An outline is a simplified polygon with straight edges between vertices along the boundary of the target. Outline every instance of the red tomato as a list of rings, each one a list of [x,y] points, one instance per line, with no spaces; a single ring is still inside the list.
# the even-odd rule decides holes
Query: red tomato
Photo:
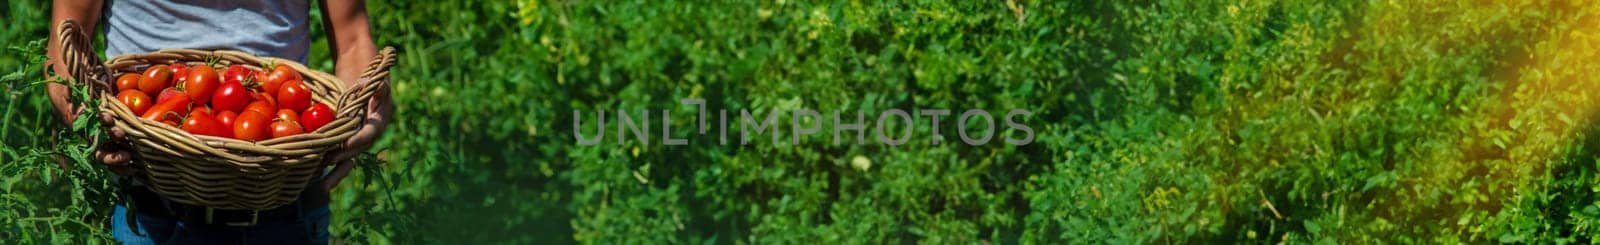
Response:
[[[248,141],[258,141],[270,138],[270,130],[269,126],[270,118],[267,114],[260,113],[255,111],[247,111],[237,117],[232,127],[235,138]]]
[[[174,123],[180,118],[187,114],[190,110],[191,102],[186,96],[178,96],[166,101],[162,101],[156,104],[140,116],[146,119],[165,123],[166,120],[172,120]]]
[[[300,74],[285,64],[280,63],[271,67],[270,70],[265,72],[264,79],[261,80],[263,87],[263,91],[273,94],[277,94],[283,85],[290,81],[301,80]]]
[[[242,111],[249,102],[251,94],[243,85],[236,81],[225,81],[213,92],[211,102],[215,109],[227,111]]]
[[[118,99],[132,111],[136,115],[141,115],[149,109],[154,103],[149,96],[136,89],[129,89],[127,90],[122,90],[117,96]]]
[[[125,73],[118,77],[115,85],[118,91],[133,89],[134,90],[139,90],[139,85],[138,83],[142,78],[141,74],[133,73]]]
[[[206,112],[197,110],[190,113],[182,125],[181,129],[187,132],[195,134],[222,137],[232,137],[233,132],[230,125],[223,124],[210,114]]]
[[[271,95],[266,92],[262,91],[260,92],[255,92],[251,94],[252,101],[262,101],[274,106],[275,107],[279,107],[278,101]]]
[[[223,111],[216,113],[216,119],[220,122],[225,125],[232,125],[236,118],[239,114],[235,112],[231,111]]]
[[[254,101],[249,104],[243,111],[255,111],[269,116],[276,112],[278,108],[265,101]]]
[[[243,84],[251,77],[252,70],[243,66],[238,64],[234,64],[226,68],[223,72],[221,78],[223,83],[234,82],[238,82]]]
[[[279,109],[275,115],[273,120],[291,121],[296,122],[300,122],[300,117],[297,112],[293,111],[289,109]]]
[[[210,101],[215,91],[221,84],[220,79],[214,69],[209,66],[203,65],[188,69],[186,77],[183,82],[179,83],[185,94],[189,96],[194,102],[204,104]]]
[[[306,131],[310,132],[314,132],[318,129],[331,122],[335,118],[334,113],[328,105],[323,103],[318,103],[305,110],[299,118],[302,120],[298,121],[304,126]]]
[[[272,130],[271,133],[272,138],[277,138],[301,134],[305,132],[303,129],[297,122],[278,120],[271,123]]]
[[[156,100],[158,104],[162,102],[168,101],[176,97],[188,97],[184,93],[172,88],[162,89]]]
[[[275,93],[275,91],[282,82],[269,84],[265,81],[269,81],[268,77],[268,73],[263,71],[255,71],[251,74],[253,74],[254,80],[262,84],[262,86],[258,88],[265,92],[270,91]],[[268,88],[273,89],[268,91]]]
[[[180,63],[170,64],[169,67],[172,73],[172,84],[176,85],[181,84],[186,81],[189,73],[190,67]]]
[[[170,87],[171,85],[172,70],[166,65],[154,65],[146,69],[138,84],[139,89],[147,94],[155,94],[166,88]]]
[[[277,94],[276,98],[281,108],[293,110],[296,112],[304,111],[311,104],[311,92],[300,80],[289,80],[283,84]]]
[[[213,110],[208,106],[202,105],[201,105],[197,103],[193,106],[192,105],[191,113],[196,112],[204,112],[208,114],[214,114]]]

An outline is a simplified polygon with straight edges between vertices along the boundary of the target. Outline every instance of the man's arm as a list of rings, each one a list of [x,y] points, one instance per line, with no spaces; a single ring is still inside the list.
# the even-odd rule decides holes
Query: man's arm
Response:
[[[47,46],[47,54],[49,64],[58,76],[70,76],[66,66],[62,63],[62,52],[59,38],[57,34],[59,25],[67,20],[72,20],[77,22],[86,36],[93,36],[102,11],[103,1],[99,0],[55,0],[53,4],[49,40]],[[73,103],[69,99],[69,89],[61,84],[52,83],[47,85],[47,89],[51,102],[64,121],[70,125],[76,113]]]
[[[68,20],[73,20],[79,25],[84,35],[92,38],[96,33],[96,28],[102,14],[103,1],[99,0],[53,0],[51,22],[47,48],[48,65],[53,69],[58,78],[69,78],[70,74],[62,59],[62,49],[58,34],[60,24]],[[49,97],[54,107],[67,125],[71,125],[83,108],[69,100],[70,90],[65,85],[56,83],[48,83],[46,88]],[[119,175],[130,175],[137,170],[125,164],[131,162],[132,156],[118,144],[102,144],[95,152],[96,158],[108,166]],[[122,137],[123,132],[119,129],[111,128],[109,133],[114,137]]]
[[[364,0],[327,0],[322,2],[322,10],[325,17],[324,25],[329,39],[329,49],[335,62],[335,75],[351,85],[356,85],[357,80],[368,64],[376,54],[376,49],[371,38],[368,18]]]
[[[335,62],[336,76],[347,82],[348,87],[353,88],[365,81],[358,80],[376,53],[376,48],[371,38],[368,17],[364,0],[324,0],[322,8],[331,51]],[[365,122],[358,130],[356,134],[345,143],[344,148],[331,154],[329,159],[340,164],[328,175],[322,187],[326,189],[331,189],[340,182],[354,166],[349,159],[367,150],[381,136],[394,109],[387,87],[380,89],[370,101]]]

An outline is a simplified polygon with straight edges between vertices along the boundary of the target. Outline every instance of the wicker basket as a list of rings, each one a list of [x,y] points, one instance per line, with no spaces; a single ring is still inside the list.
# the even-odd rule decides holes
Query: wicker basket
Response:
[[[111,140],[129,145],[134,151],[135,163],[143,170],[139,176],[158,194],[172,201],[192,205],[235,210],[266,210],[293,202],[314,177],[328,164],[323,161],[324,155],[340,147],[363,124],[368,101],[381,89],[385,89],[389,81],[389,69],[396,62],[393,48],[384,48],[361,75],[369,82],[348,89],[344,82],[329,74],[313,70],[293,61],[260,57],[232,50],[212,51],[185,49],[171,49],[148,53],[117,56],[104,63],[100,63],[88,39],[73,21],[65,21],[59,29],[63,53],[62,58],[73,78],[83,82],[73,86],[88,86],[100,104],[99,109],[115,118],[105,126],[119,128],[126,133],[124,138]],[[330,104],[337,114],[335,120],[313,132],[298,135],[255,142],[190,134],[176,127],[141,118],[115,98],[116,92],[109,82],[115,75],[132,72],[136,73],[151,65],[181,63],[192,66],[205,65],[209,59],[223,66],[238,64],[254,68],[269,61],[287,65],[301,74],[315,101]]]

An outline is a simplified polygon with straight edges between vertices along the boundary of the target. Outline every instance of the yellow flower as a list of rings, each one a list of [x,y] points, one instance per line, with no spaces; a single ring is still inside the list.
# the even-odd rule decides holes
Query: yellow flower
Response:
[[[872,164],[871,160],[863,156],[857,156],[854,157],[851,161],[851,165],[855,168],[861,171],[867,171],[871,168]]]

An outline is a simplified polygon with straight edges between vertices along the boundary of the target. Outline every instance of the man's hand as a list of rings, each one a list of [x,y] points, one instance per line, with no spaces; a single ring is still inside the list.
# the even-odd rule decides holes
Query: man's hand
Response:
[[[122,176],[130,176],[137,172],[137,169],[128,163],[132,163],[132,155],[125,146],[115,142],[104,142],[95,150],[95,159],[106,165],[116,174]],[[66,125],[71,125],[88,109],[82,104],[65,103],[65,106],[72,108],[70,113],[63,113],[62,117]],[[100,111],[96,117],[105,125],[110,125],[114,123],[114,117],[108,112]],[[110,126],[108,132],[113,139],[119,139],[124,138],[126,134],[122,129]],[[51,97],[60,96],[64,97],[64,94],[51,93]]]
[[[118,175],[123,176],[130,176],[137,172],[137,168],[128,163],[132,163],[132,155],[128,150],[125,145],[115,142],[105,142],[96,149],[95,156],[100,161],[105,164]],[[108,132],[113,139],[120,139],[125,138],[126,134],[121,128],[113,127],[109,127]],[[114,117],[108,112],[100,111],[98,117],[104,125],[112,125],[114,122]],[[83,110],[80,106],[79,115]]]
[[[356,134],[350,138],[337,150],[329,155],[329,160],[338,163],[336,169],[327,176],[321,186],[326,190],[330,190],[338,184],[355,166],[353,159],[368,150],[381,137],[387,126],[388,121],[391,117],[394,109],[388,86],[384,84],[373,96],[368,103],[366,115],[363,122],[357,130]],[[363,84],[368,81],[362,80],[357,84]]]
[[[123,176],[131,176],[139,172],[137,167],[131,164],[132,155],[120,144],[102,144],[95,152],[95,157],[107,165],[116,175]]]

